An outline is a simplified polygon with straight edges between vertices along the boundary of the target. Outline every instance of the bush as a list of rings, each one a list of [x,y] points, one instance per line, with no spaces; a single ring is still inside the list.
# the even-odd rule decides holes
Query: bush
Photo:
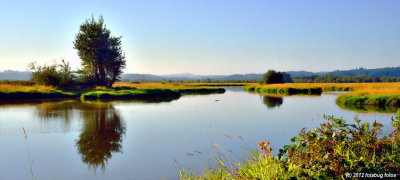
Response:
[[[34,63],[29,64],[29,68],[33,71],[32,73],[32,77],[31,81],[35,82],[35,83],[48,86],[52,86],[56,88],[63,89],[70,87],[74,84],[73,81],[74,76],[70,68],[69,63],[67,63],[63,60],[62,59],[62,64],[55,64],[47,66],[48,65],[39,66]]]
[[[283,149],[279,150],[278,157],[282,162],[286,164],[290,163],[301,168],[301,173],[303,177],[337,177],[344,178],[346,173],[400,173],[400,133],[400,111],[398,111],[396,120],[391,121],[395,130],[386,137],[378,138],[381,133],[382,124],[375,122],[371,124],[369,122],[361,123],[357,117],[355,118],[356,124],[348,124],[345,120],[331,116],[323,116],[329,122],[321,124],[320,128],[316,128],[311,131],[300,130],[299,136],[291,139],[295,143],[289,146],[285,146]]]

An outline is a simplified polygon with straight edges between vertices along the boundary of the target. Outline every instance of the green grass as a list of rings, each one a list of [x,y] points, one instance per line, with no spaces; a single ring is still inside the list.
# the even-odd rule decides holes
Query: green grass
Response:
[[[337,104],[346,105],[355,105],[360,106],[367,105],[371,106],[388,107],[400,107],[400,95],[386,94],[378,94],[358,93],[351,93],[347,94],[343,94],[339,95],[336,101]]]
[[[203,173],[197,174],[194,171],[188,172],[184,169],[180,171],[180,178],[183,179],[346,179],[350,178],[351,173],[364,173],[393,174],[398,178],[400,175],[400,112],[398,109],[396,119],[391,118],[392,130],[386,137],[381,135],[383,125],[376,122],[370,123],[367,121],[363,123],[356,116],[355,123],[351,124],[341,118],[336,118],[332,116],[323,116],[328,122],[322,123],[319,127],[309,131],[302,129],[297,137],[290,139],[293,143],[285,146],[279,150],[276,156],[271,156],[271,149],[268,141],[259,142],[260,150],[250,150],[251,156],[241,163],[230,163],[235,166],[231,166],[224,163],[224,156],[217,156],[218,163],[216,168],[211,168]]]
[[[143,89],[121,90],[108,90],[104,89],[102,90],[97,90],[88,92],[81,95],[81,99],[86,100],[98,100],[96,99],[105,100],[111,100],[109,99],[115,100],[120,99],[118,100],[125,99],[141,99],[152,98],[156,99],[167,98],[178,98],[182,95],[178,92],[173,90],[165,89]]]

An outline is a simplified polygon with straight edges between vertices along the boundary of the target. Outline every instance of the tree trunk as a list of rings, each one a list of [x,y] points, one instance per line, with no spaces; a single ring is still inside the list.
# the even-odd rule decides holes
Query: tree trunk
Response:
[[[107,88],[111,88],[115,81],[116,81],[116,77],[118,77],[114,75],[112,79],[110,81],[109,83],[108,81]]]
[[[100,67],[99,70],[100,78],[100,82],[101,86],[106,86],[107,84],[105,71],[104,67]]]
[[[95,73],[96,85],[99,85],[100,80],[98,71],[98,67],[96,64],[95,69]]]

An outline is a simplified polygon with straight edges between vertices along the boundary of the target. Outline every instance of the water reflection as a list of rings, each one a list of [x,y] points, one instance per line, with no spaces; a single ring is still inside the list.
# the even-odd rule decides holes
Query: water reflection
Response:
[[[65,125],[69,125],[72,118],[73,113],[72,112],[75,108],[76,110],[79,103],[75,101],[65,101],[60,103],[58,102],[48,102],[39,104],[36,106],[37,112],[37,116],[41,118],[43,120],[47,120],[62,119],[65,123]]]
[[[82,131],[79,137],[76,141],[76,145],[84,163],[88,164],[89,169],[96,171],[99,167],[104,171],[108,160],[111,158],[113,153],[120,153],[122,149],[123,136],[125,135],[125,128],[118,112],[111,103],[84,103],[77,101],[64,101],[66,102],[52,103],[45,103],[37,105],[37,115],[43,119],[63,119],[69,125],[70,119],[75,115],[75,111],[84,121]]]
[[[267,106],[269,108],[273,108],[281,106],[283,103],[283,97],[277,96],[272,96],[264,95],[263,98],[263,104]]]
[[[384,106],[366,105],[345,105],[338,103],[337,104],[338,106],[343,109],[352,111],[360,113],[396,113],[399,108],[400,107],[390,106]]]
[[[89,169],[93,169],[96,170],[99,165],[104,172],[106,162],[111,158],[113,153],[117,153],[121,152],[122,146],[123,137],[122,137],[125,133],[125,128],[126,127],[122,126],[120,117],[118,113],[111,104],[91,104],[91,110],[87,109],[81,113],[84,119],[84,124],[82,132],[76,142],[77,147],[80,154],[83,162],[89,165]]]

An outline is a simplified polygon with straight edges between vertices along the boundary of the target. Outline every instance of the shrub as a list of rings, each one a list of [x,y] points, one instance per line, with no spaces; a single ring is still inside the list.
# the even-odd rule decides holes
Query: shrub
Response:
[[[69,65],[69,63],[67,63],[63,60],[62,59],[62,64],[55,64],[47,66],[48,65],[39,66],[34,63],[29,64],[29,68],[33,71],[32,73],[32,77],[31,81],[35,82],[35,83],[48,86],[52,86],[56,88],[63,89],[70,87],[73,83],[73,79],[74,77]]]
[[[382,124],[375,122],[371,124],[368,122],[362,123],[356,116],[355,120],[357,124],[349,124],[341,118],[335,118],[332,116],[323,116],[329,122],[321,124],[319,128],[315,128],[311,131],[300,130],[299,136],[291,139],[295,143],[289,146],[284,146],[284,149],[279,150],[278,157],[282,162],[286,164],[290,163],[301,168],[301,173],[302,177],[337,177],[344,178],[345,173],[400,173],[400,141],[400,137],[398,132],[400,131],[400,111],[398,111],[396,120],[391,119],[395,130],[386,137],[378,138],[381,133]]]
[[[243,162],[246,164],[234,163],[238,166],[229,169],[225,166],[218,168],[213,168],[201,175],[197,175],[194,173],[188,174],[183,170],[181,173],[181,179],[206,179],[209,177],[223,179],[224,177],[230,179],[344,179],[352,176],[348,173],[359,173],[360,176],[369,173],[398,175],[400,172],[400,108],[397,112],[396,119],[391,118],[391,123],[394,128],[387,136],[381,136],[382,129],[383,125],[375,121],[371,125],[368,121],[363,124],[356,116],[355,120],[356,124],[349,124],[341,118],[336,118],[333,116],[323,116],[328,122],[320,124],[320,128],[315,128],[311,131],[306,131],[303,127],[298,136],[291,139],[293,144],[284,146],[275,157],[271,157],[271,149],[268,141],[259,143],[260,151],[256,150],[251,152],[253,156]],[[218,159],[221,164],[223,165],[222,161]]]

